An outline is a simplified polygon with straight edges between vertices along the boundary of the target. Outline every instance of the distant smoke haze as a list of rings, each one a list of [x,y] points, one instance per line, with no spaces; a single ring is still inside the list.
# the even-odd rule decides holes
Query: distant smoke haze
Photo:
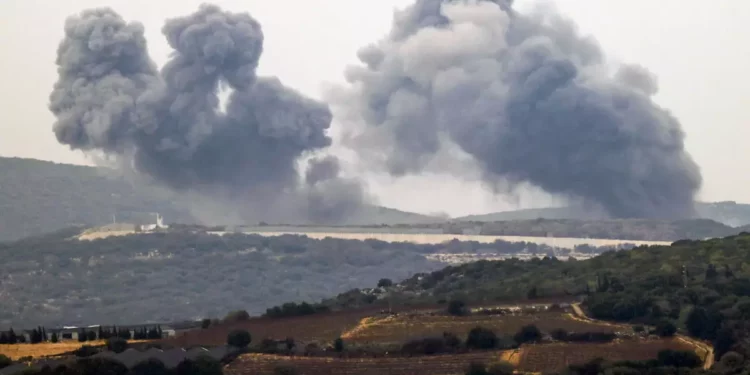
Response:
[[[652,100],[659,89],[654,75],[638,65],[609,66],[595,40],[579,35],[574,24],[546,7],[524,15],[514,11],[510,1],[496,0],[472,1],[417,0],[415,4],[396,13],[390,33],[379,41],[363,48],[358,55],[361,64],[348,68],[346,75],[349,85],[328,95],[337,115],[342,120],[348,143],[373,170],[385,170],[394,176],[420,175],[430,166],[434,171],[436,158],[449,142],[459,147],[480,170],[480,180],[493,189],[506,190],[527,182],[546,191],[615,217],[682,218],[694,216],[693,201],[702,181],[699,168],[684,148],[684,134],[678,120]]]
[[[174,53],[160,71],[148,55],[143,25],[125,20],[113,10],[106,8],[87,10],[68,19],[65,25],[65,36],[58,49],[57,61],[59,78],[50,97],[50,108],[57,120],[53,128],[59,142],[76,149],[104,155],[136,170],[175,190],[203,194],[232,207],[240,216],[259,220],[335,222],[343,220],[363,204],[365,196],[361,182],[339,178],[338,163],[332,156],[313,162],[304,182],[296,165],[302,158],[325,150],[332,142],[326,132],[333,118],[327,106],[285,87],[276,77],[257,77],[256,70],[262,54],[264,37],[259,23],[248,14],[225,12],[215,6],[203,4],[195,14],[168,20],[162,30]],[[230,89],[225,108],[220,108],[219,92],[222,87]]]

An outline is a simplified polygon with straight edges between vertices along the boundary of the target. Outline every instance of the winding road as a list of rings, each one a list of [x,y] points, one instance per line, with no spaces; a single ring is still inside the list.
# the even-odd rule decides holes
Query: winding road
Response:
[[[699,340],[684,335],[678,334],[674,337],[696,348],[697,353],[703,352],[703,369],[706,370],[710,369],[714,363],[714,352],[712,346]],[[578,302],[571,305],[576,318],[594,323],[616,325],[608,322],[593,319],[587,316]]]

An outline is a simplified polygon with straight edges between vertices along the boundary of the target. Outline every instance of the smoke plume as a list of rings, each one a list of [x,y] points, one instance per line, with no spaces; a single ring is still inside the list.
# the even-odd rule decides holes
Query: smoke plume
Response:
[[[449,141],[471,156],[481,170],[482,180],[491,186],[530,183],[548,192],[603,208],[610,216],[667,218],[692,216],[694,197],[702,182],[699,169],[685,149],[680,122],[652,100],[658,86],[650,72],[639,66],[615,66],[606,63],[601,49],[594,40],[579,35],[574,24],[547,8],[526,15],[514,11],[509,0],[417,0],[415,4],[395,14],[392,30],[383,40],[362,49],[358,55],[362,64],[349,68],[347,78],[351,85],[330,100],[342,113],[357,148],[366,160],[380,160],[392,175],[420,174]],[[350,120],[356,118],[365,125],[358,129]]]
[[[338,221],[357,208],[365,197],[359,182],[340,178],[337,161],[331,157],[324,159],[327,165],[312,164],[307,181],[302,180],[297,164],[301,157],[327,148],[332,142],[326,134],[332,119],[329,108],[286,87],[278,79],[256,76],[256,69],[263,50],[263,35],[260,24],[249,15],[225,12],[216,6],[204,5],[193,15],[167,20],[162,31],[174,52],[160,72],[148,55],[143,25],[136,22],[127,22],[110,8],[87,10],[66,20],[64,40],[60,43],[57,60],[59,78],[50,97],[50,108],[57,120],[53,128],[59,142],[84,151],[104,152],[177,191],[208,193],[225,200],[254,218],[268,220],[287,220],[291,217],[306,217],[314,221]],[[223,87],[231,90],[225,111],[219,110],[219,92]]]

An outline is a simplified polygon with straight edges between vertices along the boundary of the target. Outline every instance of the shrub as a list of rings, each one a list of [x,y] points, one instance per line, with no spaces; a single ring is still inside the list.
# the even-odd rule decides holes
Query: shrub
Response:
[[[496,334],[491,330],[484,328],[480,327],[476,327],[469,332],[466,342],[466,347],[470,348],[479,349],[488,349],[495,348],[498,342],[498,338]]]
[[[471,363],[470,363],[468,368],[465,374],[468,375],[488,375],[487,369],[485,364],[477,362],[473,362]]]
[[[174,371],[175,374],[180,375],[223,375],[222,367],[220,362],[210,357],[202,355],[194,359],[187,359],[181,362]]]
[[[457,300],[451,300],[448,305],[447,312],[451,315],[455,316],[459,316],[466,315],[467,312],[466,305],[463,301]]]
[[[250,319],[250,316],[248,312],[244,310],[237,310],[231,312],[227,314],[223,320],[225,322],[235,322],[246,321]]]
[[[406,343],[402,346],[401,351],[406,354],[416,355],[420,354],[427,355],[431,355],[445,352],[446,348],[444,338],[428,338],[413,340]]]
[[[131,368],[130,374],[135,375],[169,375],[170,373],[166,367],[163,362],[158,359],[154,358],[150,358],[138,363]]]
[[[126,340],[119,337],[112,337],[107,340],[107,341],[106,345],[108,350],[113,352],[118,353],[124,352],[127,348],[128,344]]]
[[[344,351],[345,348],[343,339],[340,337],[334,340],[334,350],[339,353]]]
[[[531,342],[535,342],[541,340],[542,336],[541,331],[534,325],[528,325],[521,328],[518,333],[514,334],[514,340],[519,344]]]
[[[89,357],[93,355],[98,353],[97,349],[89,345],[83,345],[78,349],[73,352],[75,356],[84,358],[85,357]]]
[[[10,358],[3,354],[0,354],[0,369],[1,369],[8,366],[12,364],[12,360]]]
[[[654,333],[662,337],[671,337],[675,335],[677,331],[677,329],[675,325],[669,321],[665,320],[661,320],[656,326],[654,330]]]
[[[662,366],[675,367],[684,367],[695,368],[701,366],[702,361],[696,353],[692,351],[687,351],[671,350],[669,349],[660,351],[657,356],[658,361]]]
[[[378,280],[378,282],[377,287],[382,288],[387,288],[392,286],[393,284],[392,280],[385,278]]]
[[[514,372],[514,366],[510,363],[506,361],[500,361],[490,364],[487,368],[487,375],[512,375]]]
[[[645,327],[642,325],[635,325],[633,328],[634,332],[639,333],[643,332],[645,331]]]
[[[244,330],[233,330],[228,334],[227,339],[227,343],[228,345],[240,348],[246,348],[251,342],[251,337],[250,333]]]
[[[202,329],[206,329],[210,327],[211,323],[211,319],[206,318],[201,321],[201,327]]]
[[[443,339],[445,343],[446,347],[453,349],[459,348],[461,344],[461,342],[460,338],[456,335],[450,332],[444,332],[443,335]]]
[[[57,333],[52,333],[50,340],[51,343],[58,343],[59,339],[58,338]]]

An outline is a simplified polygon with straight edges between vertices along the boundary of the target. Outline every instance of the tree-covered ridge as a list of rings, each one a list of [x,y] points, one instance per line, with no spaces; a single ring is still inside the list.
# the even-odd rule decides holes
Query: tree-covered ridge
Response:
[[[72,165],[29,159],[0,157],[0,241],[10,241],[33,235],[38,235],[77,225],[86,226],[97,226],[112,223],[114,213],[118,222],[153,222],[154,218],[151,213],[158,212],[170,223],[192,224],[200,222],[191,213],[193,200],[137,178],[126,178],[111,169]],[[416,223],[440,221],[436,218],[377,206],[366,206],[351,222],[360,224],[387,223]]]
[[[88,241],[76,240],[82,228],[71,228],[42,236],[26,238],[13,243],[0,243],[0,293],[3,297],[3,307],[0,311],[0,326],[15,325],[136,324],[155,322],[168,322],[215,316],[229,310],[245,309],[253,313],[261,313],[268,307],[290,301],[318,300],[350,289],[376,285],[381,278],[400,280],[415,273],[436,270],[447,265],[429,255],[457,253],[481,256],[503,255],[524,250],[539,254],[551,254],[553,248],[543,245],[497,241],[489,244],[453,241],[437,245],[386,242],[374,240],[314,239],[304,236],[287,235],[275,237],[236,233],[221,236],[205,232],[205,228],[194,226],[173,226],[167,232],[146,233]],[[577,251],[595,253],[612,249],[584,246]]]
[[[585,306],[593,318],[623,321],[647,325],[673,324],[690,335],[713,342],[718,360],[730,351],[733,359],[738,357],[750,360],[750,232],[739,235],[702,241],[681,240],[667,246],[646,246],[623,251],[605,253],[591,259],[563,261],[548,257],[532,260],[481,261],[458,266],[452,266],[430,273],[418,274],[395,285],[376,303],[421,303],[460,300],[476,303],[518,299],[533,299],[578,296],[585,299]],[[327,307],[346,308],[374,302],[367,298],[369,291],[353,290],[323,302]]]

